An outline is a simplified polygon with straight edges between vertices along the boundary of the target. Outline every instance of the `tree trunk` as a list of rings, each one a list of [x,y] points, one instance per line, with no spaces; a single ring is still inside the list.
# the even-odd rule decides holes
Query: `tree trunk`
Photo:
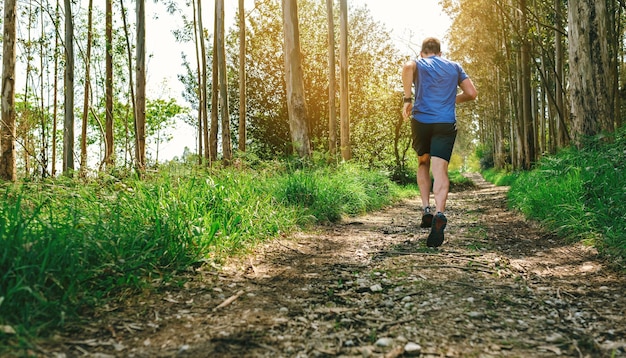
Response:
[[[17,4],[16,0],[5,0],[4,7],[3,48],[2,96],[1,101],[0,146],[1,150],[0,157],[0,178],[5,180],[16,181],[15,138],[16,133],[15,124],[16,119],[15,104],[15,87],[16,45],[16,20]]]
[[[308,134],[308,128],[305,97],[304,93],[303,74],[301,58],[297,5],[296,1],[288,0],[282,0],[283,19],[284,41],[285,80],[286,84],[287,100],[287,104],[289,116],[289,124],[292,141],[294,148],[301,158],[309,157],[311,153],[310,141]]]
[[[199,24],[203,22],[200,13],[195,9],[198,7],[202,8],[201,0],[197,0],[198,5],[196,6],[196,1],[192,1],[191,5],[193,8],[193,34],[195,41],[196,63],[198,74],[198,164],[202,164],[204,158],[205,158],[203,149],[209,147],[208,145],[204,146],[204,140],[208,141],[208,130],[204,132],[206,128],[206,105],[206,57],[204,53],[202,56],[204,63],[200,58],[200,52],[199,47],[204,45],[204,33],[201,26]],[[206,154],[206,160],[209,161],[209,156]],[[202,37],[202,44],[200,44],[200,37]],[[203,118],[205,122],[203,123]]]
[[[328,27],[328,57],[329,79],[329,152],[331,159],[335,157],[336,153],[337,138],[336,133],[336,126],[337,122],[336,113],[336,77],[335,66],[336,68],[335,59],[335,32],[334,21],[333,0],[326,0],[327,5]]]
[[[568,145],[569,139],[567,124],[568,123],[567,116],[569,112],[566,107],[564,91],[564,75],[565,71],[564,62],[565,56],[563,48],[563,37],[562,0],[555,0],[555,62],[556,84],[556,99],[557,115],[556,122],[553,126],[556,132],[553,136],[556,148],[552,150],[553,154],[557,148],[562,148]]]
[[[245,68],[246,60],[246,32],[245,15],[244,0],[239,0],[239,119],[238,142],[238,150],[242,153],[246,151],[246,66]]]
[[[136,92],[137,96],[136,101],[135,125],[136,147],[136,165],[140,175],[144,175],[146,167],[145,144],[146,139],[145,135],[146,117],[145,109],[146,109],[146,77],[145,58],[146,54],[145,41],[145,0],[136,0],[136,14],[137,18],[136,23],[137,28],[136,49],[136,75],[137,87]]]
[[[130,37],[127,24],[126,16],[126,12],[123,0],[120,0],[120,5],[126,44],[127,56],[128,73],[129,81],[129,90],[131,102],[133,119],[134,124],[134,117],[136,113],[136,102],[134,80],[132,63],[132,52],[130,42]],[[124,122],[125,126],[125,163],[126,161],[126,155],[134,157],[131,153],[129,136],[129,121],[127,115]]]
[[[65,86],[64,123],[63,164],[63,173],[70,175],[74,168],[74,155],[73,151],[74,145],[74,68],[73,19],[71,5],[71,0],[64,0],[65,10],[65,80],[64,78]]]
[[[112,15],[112,0],[106,0],[105,13],[105,40],[106,44],[105,85],[105,155],[104,162],[108,170],[114,166],[114,148],[113,125],[113,56]]]
[[[219,79],[221,120],[222,150],[224,164],[227,165],[232,161],[232,150],[229,111],[227,83],[226,69],[227,71],[224,39],[225,35],[224,16],[224,0],[216,0],[216,22],[219,29],[215,35],[217,37],[218,71]]]
[[[212,65],[211,110],[211,119],[209,136],[210,154],[211,161],[217,160],[218,134],[219,123],[218,112],[219,107],[218,103],[219,99],[219,77],[218,70],[219,72],[217,53],[216,49],[218,45],[217,40],[218,25],[216,20],[214,23],[213,49],[212,56]],[[215,4],[215,12],[217,12],[217,1]]]
[[[80,173],[82,177],[86,177],[87,167],[87,130],[89,109],[90,81],[91,51],[92,36],[93,0],[89,0],[88,5],[88,10],[87,39],[85,59],[85,78],[83,104],[82,120],[81,137],[81,150]],[[107,0],[107,5],[108,3],[110,0]]]
[[[532,109],[532,98],[530,56],[530,44],[528,38],[528,24],[526,0],[520,0],[521,14],[521,32],[522,36],[521,53],[521,101],[523,138],[524,146],[523,169],[530,169],[531,165],[535,160],[535,134],[534,117]]]
[[[612,91],[608,90],[611,86],[608,69],[610,65],[606,20],[607,16],[606,2],[594,0],[570,0],[568,6],[569,51],[571,116],[574,124],[575,138],[577,144],[581,146],[584,136],[593,136],[604,130],[612,131],[613,123]]]
[[[349,91],[348,48],[348,25],[347,0],[340,0],[340,116],[341,126],[340,130],[341,142],[341,149],[342,157],[345,161],[351,159],[350,132],[349,105]]]
[[[58,105],[58,68],[59,62],[57,53],[55,50],[54,59],[54,69],[53,92],[54,90],[53,99],[53,113],[52,144],[51,173],[52,177],[56,177],[56,161],[57,127]],[[55,48],[59,48],[59,26],[58,22],[60,9],[59,0],[57,0],[56,3],[54,24],[55,28]]]
[[[211,149],[209,137],[208,115],[207,106],[207,100],[208,96],[207,91],[207,66],[206,43],[204,32],[202,6],[201,4],[202,0],[198,0],[198,25],[200,48],[200,54],[201,58],[199,67],[201,66],[199,74],[200,78],[200,102],[202,118],[203,137],[204,139],[203,145],[204,149],[204,155],[207,165],[210,165],[212,160],[211,155]]]

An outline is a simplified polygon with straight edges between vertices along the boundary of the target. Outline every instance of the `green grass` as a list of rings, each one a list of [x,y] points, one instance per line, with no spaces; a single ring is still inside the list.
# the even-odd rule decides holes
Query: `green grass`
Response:
[[[520,210],[527,216],[541,222],[548,228],[564,238],[586,242],[594,246],[612,262],[623,269],[626,264],[626,128],[623,128],[610,137],[591,142],[583,149],[569,148],[562,151],[557,155],[543,158],[534,170],[520,174],[510,183],[509,200],[511,206]]]
[[[28,346],[29,337],[43,336],[73,320],[88,316],[90,311],[110,300],[118,300],[147,288],[154,282],[166,282],[174,273],[207,260],[218,262],[228,256],[244,252],[258,243],[312,223],[336,222],[346,215],[355,215],[380,208],[400,198],[418,195],[415,187],[400,187],[392,183],[383,172],[368,171],[350,163],[333,168],[302,167],[298,170],[279,163],[267,163],[255,170],[248,169],[211,171],[183,166],[165,168],[143,181],[106,176],[87,182],[62,178],[46,182],[4,185],[0,190],[0,326],[11,326],[18,334],[0,333],[0,342]]]

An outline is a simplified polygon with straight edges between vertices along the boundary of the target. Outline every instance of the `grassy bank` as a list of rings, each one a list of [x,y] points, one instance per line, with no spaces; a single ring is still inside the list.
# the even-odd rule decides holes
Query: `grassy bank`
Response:
[[[622,129],[612,137],[591,143],[584,149],[571,148],[561,151],[558,155],[543,158],[534,170],[516,175],[504,175],[511,184],[509,196],[511,206],[520,210],[528,217],[542,222],[545,226],[559,235],[571,240],[582,240],[594,246],[612,262],[623,268],[626,266],[626,130]],[[486,177],[493,175],[487,172]]]
[[[43,335],[66,322],[88,314],[95,307],[112,299],[120,299],[153,283],[167,281],[173,273],[205,260],[219,261],[228,255],[242,252],[259,242],[296,229],[308,224],[339,221],[343,215],[353,215],[380,208],[402,197],[416,195],[416,188],[402,188],[393,184],[384,173],[368,171],[353,165],[343,165],[337,168],[290,169],[285,164],[272,164],[259,170],[222,170],[210,173],[196,168],[176,167],[161,169],[159,173],[143,181],[107,177],[89,182],[61,179],[44,183],[24,183],[0,188],[0,243],[0,340],[18,341],[27,337]]]

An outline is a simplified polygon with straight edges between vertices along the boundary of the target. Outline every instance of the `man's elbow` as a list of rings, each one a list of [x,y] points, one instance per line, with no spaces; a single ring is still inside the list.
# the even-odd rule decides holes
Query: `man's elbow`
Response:
[[[473,89],[474,90],[471,90],[466,93],[470,101],[471,100],[475,100],[477,98],[478,94],[477,90]]]

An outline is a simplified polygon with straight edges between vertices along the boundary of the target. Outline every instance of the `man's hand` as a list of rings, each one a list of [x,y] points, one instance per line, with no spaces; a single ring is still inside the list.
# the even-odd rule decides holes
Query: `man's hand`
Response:
[[[402,113],[404,119],[406,120],[410,118],[412,107],[412,103],[404,103]]]

